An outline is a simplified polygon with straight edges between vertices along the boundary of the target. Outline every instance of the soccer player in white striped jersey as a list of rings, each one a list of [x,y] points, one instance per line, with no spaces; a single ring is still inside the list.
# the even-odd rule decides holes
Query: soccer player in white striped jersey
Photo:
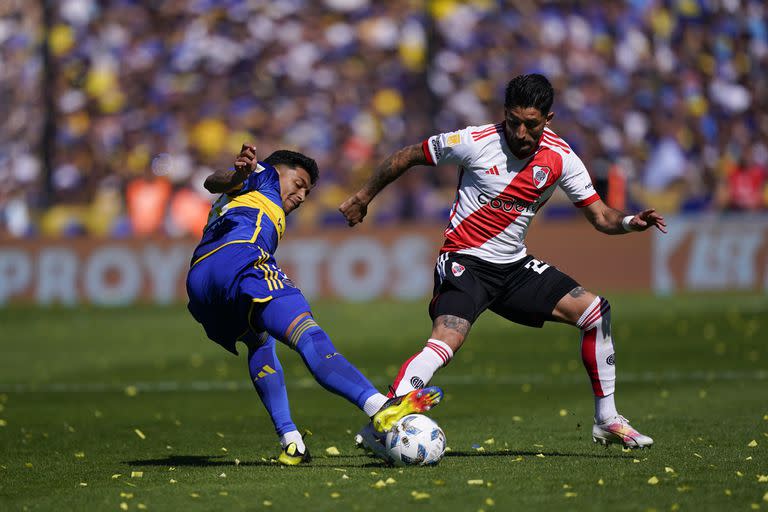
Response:
[[[615,381],[615,359],[608,301],[588,291],[564,273],[527,253],[524,238],[532,219],[559,186],[596,229],[607,234],[616,235],[656,228],[666,233],[665,219],[651,208],[630,216],[606,205],[596,193],[585,166],[570,146],[550,128],[554,91],[549,81],[540,74],[521,75],[507,83],[503,123],[471,127],[430,137],[421,143],[399,149],[379,164],[366,184],[339,207],[351,227],[363,221],[368,205],[383,188],[415,165],[458,165],[458,189],[436,265],[434,294],[429,309],[434,326],[424,348],[403,364],[391,390],[395,397],[428,384],[437,370],[447,364],[466,339],[473,321],[486,309],[517,323],[539,328],[547,321],[566,322],[580,329],[582,359],[591,382],[595,403],[593,441],[607,445],[617,443],[629,448],[651,447],[653,439],[637,431],[617,410],[614,399]],[[358,442],[376,453],[375,438],[370,427],[360,432]]]

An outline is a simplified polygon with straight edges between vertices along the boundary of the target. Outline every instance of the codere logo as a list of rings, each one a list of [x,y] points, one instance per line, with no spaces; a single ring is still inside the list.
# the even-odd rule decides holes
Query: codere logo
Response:
[[[528,202],[516,197],[511,197],[507,199],[494,198],[489,199],[487,195],[481,193],[477,197],[478,202],[483,205],[487,204],[491,206],[491,208],[502,210],[508,212],[514,210],[520,213],[526,210],[534,214],[539,206],[535,203]]]

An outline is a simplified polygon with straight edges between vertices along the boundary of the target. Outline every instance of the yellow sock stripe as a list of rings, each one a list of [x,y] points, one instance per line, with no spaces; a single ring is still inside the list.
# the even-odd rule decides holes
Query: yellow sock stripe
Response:
[[[289,342],[292,346],[296,346],[297,343],[301,336],[306,331],[310,328],[318,325],[311,317],[307,317],[296,327],[290,337]]]

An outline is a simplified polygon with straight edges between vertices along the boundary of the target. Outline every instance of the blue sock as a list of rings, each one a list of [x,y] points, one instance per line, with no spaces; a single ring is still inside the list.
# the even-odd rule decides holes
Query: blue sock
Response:
[[[345,398],[358,406],[361,410],[365,410],[366,401],[374,395],[380,394],[376,389],[361,372],[340,354],[336,350],[328,335],[321,329],[311,316],[306,316],[295,327],[290,335],[289,344],[298,352],[317,381],[326,389]]]
[[[276,345],[274,338],[265,335],[266,339],[263,344],[255,348],[249,347],[248,365],[250,374],[253,384],[270,416],[278,436],[297,429],[291,417],[283,370],[275,351]]]

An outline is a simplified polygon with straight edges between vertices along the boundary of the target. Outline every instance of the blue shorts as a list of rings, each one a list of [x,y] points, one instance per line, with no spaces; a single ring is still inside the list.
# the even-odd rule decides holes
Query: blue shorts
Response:
[[[236,244],[221,249],[192,267],[187,275],[188,309],[195,319],[202,324],[208,337],[232,353],[237,354],[235,346],[238,339],[248,343],[255,343],[266,328],[259,320],[259,313],[265,305],[273,301],[285,302],[282,314],[291,319],[310,310],[300,291],[278,266],[273,256],[267,254],[244,264],[248,257],[260,254],[247,244]],[[293,300],[281,300],[293,296]]]

